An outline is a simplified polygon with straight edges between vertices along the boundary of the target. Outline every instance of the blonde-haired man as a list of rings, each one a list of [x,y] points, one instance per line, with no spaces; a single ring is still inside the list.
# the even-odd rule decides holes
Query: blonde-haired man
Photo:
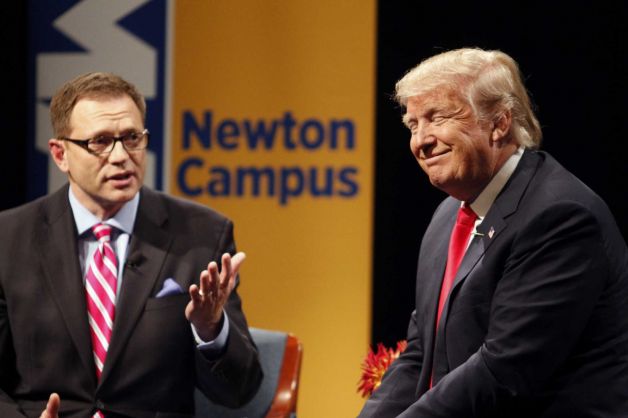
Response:
[[[411,132],[410,149],[433,185],[450,195],[437,209],[423,237],[418,264],[415,307],[408,330],[408,349],[392,364],[379,387],[365,405],[359,417],[448,417],[552,418],[561,417],[628,417],[628,250],[612,216],[603,201],[545,152],[537,151],[542,135],[515,61],[503,52],[468,48],[441,53],[420,63],[397,83],[397,99],[406,110],[402,120]]]

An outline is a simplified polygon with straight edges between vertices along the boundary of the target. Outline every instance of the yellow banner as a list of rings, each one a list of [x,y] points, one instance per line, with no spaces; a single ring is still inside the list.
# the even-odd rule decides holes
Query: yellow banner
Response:
[[[181,1],[175,3],[172,65],[171,134],[168,185],[170,193],[193,199],[221,211],[235,221],[237,244],[248,256],[242,272],[241,297],[251,326],[292,332],[305,344],[298,408],[300,418],[356,416],[363,402],[356,392],[361,362],[369,342],[374,139],[375,1],[242,1]]]

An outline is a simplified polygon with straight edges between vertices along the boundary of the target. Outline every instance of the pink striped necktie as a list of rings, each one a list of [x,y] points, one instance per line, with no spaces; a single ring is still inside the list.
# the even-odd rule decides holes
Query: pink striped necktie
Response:
[[[99,380],[101,376],[111,336],[115,314],[115,305],[117,286],[117,261],[111,243],[111,227],[104,224],[97,224],[91,229],[98,241],[98,248],[94,252],[87,271],[85,283],[86,291],[86,297],[94,361],[96,366],[96,373]],[[102,412],[98,411],[92,417],[104,418]]]

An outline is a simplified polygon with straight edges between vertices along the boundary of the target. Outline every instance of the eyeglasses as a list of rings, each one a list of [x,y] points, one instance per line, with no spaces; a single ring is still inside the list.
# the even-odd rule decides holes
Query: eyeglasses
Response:
[[[81,140],[64,137],[60,137],[59,139],[71,142],[83,148],[88,152],[94,155],[101,155],[111,153],[115,146],[116,142],[120,141],[126,151],[136,151],[145,149],[147,147],[149,138],[149,133],[148,129],[145,129],[141,132],[129,132],[120,136],[114,136],[102,135],[87,139]]]

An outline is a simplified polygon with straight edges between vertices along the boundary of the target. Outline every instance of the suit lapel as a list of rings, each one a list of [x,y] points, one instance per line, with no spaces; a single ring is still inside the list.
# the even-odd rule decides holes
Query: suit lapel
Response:
[[[161,201],[157,198],[156,194],[148,189],[142,188],[139,205],[134,228],[131,238],[120,293],[116,307],[116,317],[110,345],[100,382],[102,384],[107,378],[117,359],[126,345],[144,309],[146,300],[150,297],[171,245],[172,236],[163,229],[167,219],[167,213]]]
[[[417,306],[424,307],[420,317],[426,318],[429,324],[435,324],[439,296],[444,272],[447,260],[448,249],[450,237],[456,218],[457,210],[460,204],[460,202],[451,198],[444,203],[442,210],[442,214],[434,218],[434,221],[425,237],[424,242],[429,243],[421,249],[421,258],[426,261],[419,264],[418,276],[421,284],[420,294],[421,300]],[[435,327],[431,326],[432,331]]]
[[[37,242],[43,263],[42,268],[47,286],[61,313],[69,333],[83,363],[90,375],[95,376],[85,298],[85,294],[81,270],[78,258],[77,235],[75,223],[69,204],[67,185],[53,194],[43,206],[43,222],[40,222],[39,238]]]
[[[438,301],[447,258],[450,234],[455,222],[457,212],[460,202],[452,198],[448,198],[444,201],[435,214],[424,237],[420,253],[420,260],[417,275],[417,320],[421,321],[423,330],[422,335],[426,348],[424,362],[431,366],[424,368],[417,386],[417,390],[423,387],[427,388],[429,384],[434,353],[432,349],[436,340],[435,329]]]
[[[473,268],[500,234],[508,225],[507,218],[515,212],[521,199],[541,160],[536,152],[525,151],[520,162],[511,177],[495,200],[486,216],[476,230],[480,236],[474,236],[464,256],[458,269],[450,295],[454,299],[456,290],[467,277]],[[445,323],[449,312],[450,298],[448,298],[443,310],[441,325]]]

